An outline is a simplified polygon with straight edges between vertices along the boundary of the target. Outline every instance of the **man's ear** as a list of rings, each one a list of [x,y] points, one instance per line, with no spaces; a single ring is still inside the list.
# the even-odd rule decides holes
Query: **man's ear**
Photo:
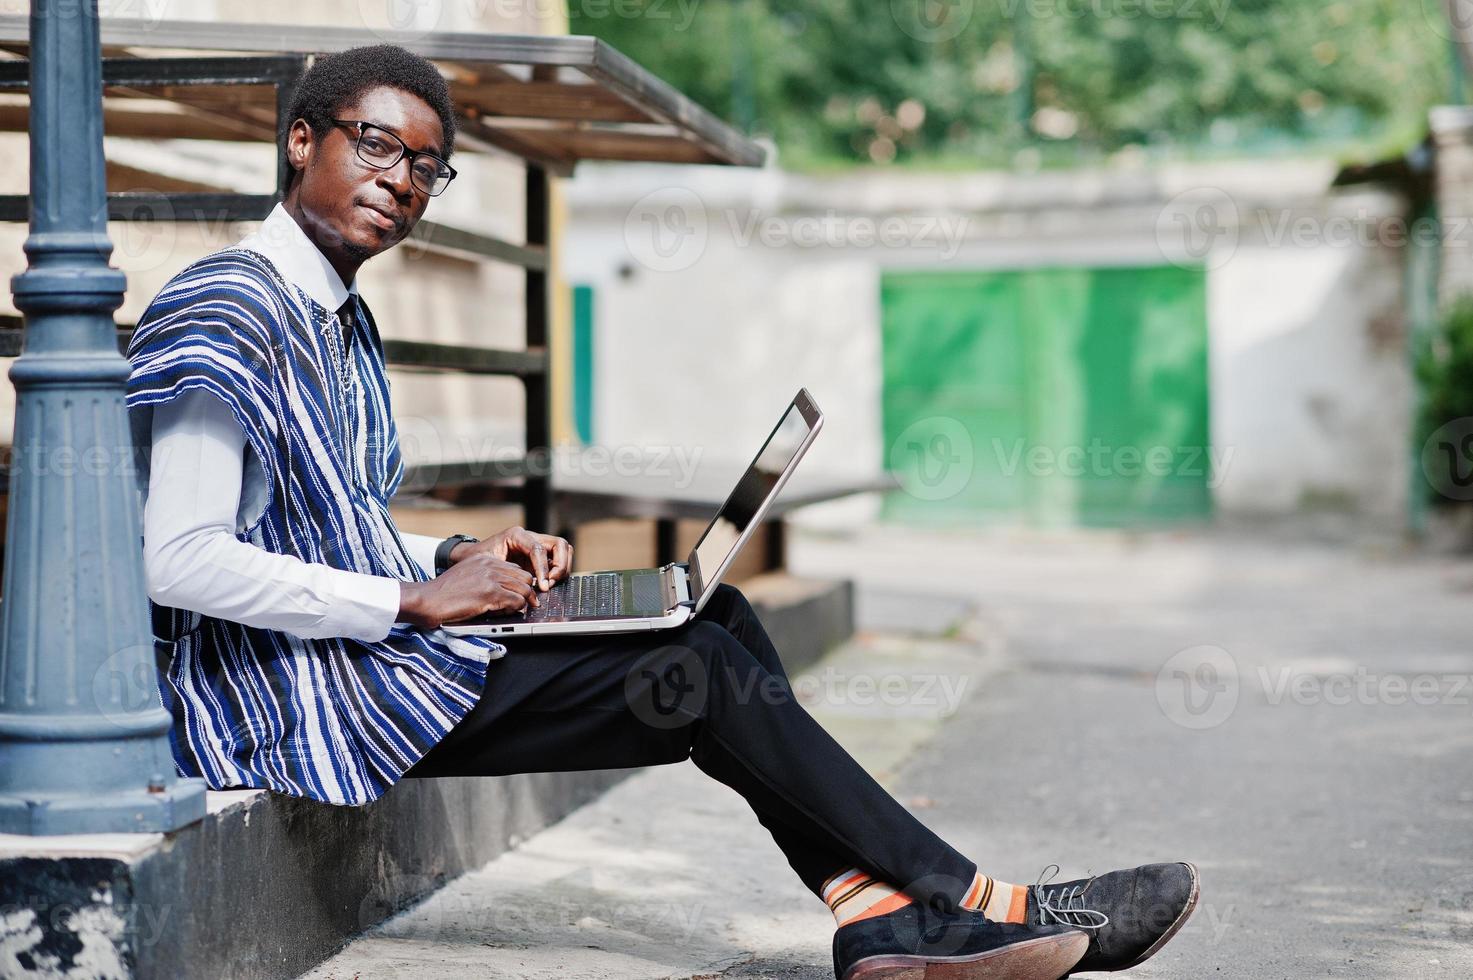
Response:
[[[297,118],[288,131],[286,146],[288,161],[293,168],[300,173],[305,170],[315,149],[315,135],[305,119]]]

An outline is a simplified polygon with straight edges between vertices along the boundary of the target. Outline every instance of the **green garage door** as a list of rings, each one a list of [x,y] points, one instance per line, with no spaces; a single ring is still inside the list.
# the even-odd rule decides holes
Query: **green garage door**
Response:
[[[886,462],[906,487],[886,500],[887,518],[942,523],[1004,521],[1115,526],[1201,518],[1210,515],[1205,271],[1172,267],[1090,269],[1063,268],[991,272],[886,274],[882,282]]]

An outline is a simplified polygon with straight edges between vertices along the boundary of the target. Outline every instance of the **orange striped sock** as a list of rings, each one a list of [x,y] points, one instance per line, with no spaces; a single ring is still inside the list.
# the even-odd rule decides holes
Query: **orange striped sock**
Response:
[[[847,868],[837,872],[824,882],[821,889],[821,896],[835,917],[836,924],[840,926],[890,912],[912,903],[914,899],[859,868]]]
[[[963,907],[982,912],[987,918],[996,922],[1023,923],[1026,917],[1027,886],[1013,885],[985,876],[978,872],[973,883],[960,903]]]

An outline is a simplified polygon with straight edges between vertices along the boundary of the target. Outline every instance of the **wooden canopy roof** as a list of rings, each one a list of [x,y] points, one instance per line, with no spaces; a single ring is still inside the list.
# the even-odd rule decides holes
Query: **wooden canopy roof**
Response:
[[[352,28],[107,19],[100,21],[103,52],[113,70],[106,73],[105,128],[108,135],[273,142],[276,134],[276,92],[269,75],[253,85],[238,82],[240,54],[301,58],[384,42],[396,43],[434,61],[447,78],[460,120],[457,148],[473,150],[495,146],[564,174],[580,160],[652,161],[757,166],[765,159],[764,149],[609,45],[593,37],[433,32],[413,33]],[[0,130],[23,131],[29,121],[25,94],[0,94]],[[27,18],[0,15],[0,46],[23,58],[28,40]],[[198,76],[205,55],[234,55],[218,61],[233,68],[216,82]],[[139,59],[120,75],[118,59]]]

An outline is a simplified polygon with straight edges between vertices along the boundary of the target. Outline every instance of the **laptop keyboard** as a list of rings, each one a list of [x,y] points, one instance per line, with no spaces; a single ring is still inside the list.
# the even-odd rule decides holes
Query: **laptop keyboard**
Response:
[[[661,615],[665,610],[665,599],[662,575],[655,570],[647,573],[628,576],[618,573],[587,573],[571,576],[545,593],[538,593],[539,605],[535,608],[528,606],[525,610],[525,621],[556,620],[574,618],[604,618],[625,615]],[[626,577],[628,581],[628,597],[631,601],[626,602]]]
[[[545,593],[538,593],[538,605],[535,609],[529,606],[526,611],[528,619],[549,619],[603,617],[619,615],[623,606],[622,577],[616,573],[589,573],[571,576]]]

